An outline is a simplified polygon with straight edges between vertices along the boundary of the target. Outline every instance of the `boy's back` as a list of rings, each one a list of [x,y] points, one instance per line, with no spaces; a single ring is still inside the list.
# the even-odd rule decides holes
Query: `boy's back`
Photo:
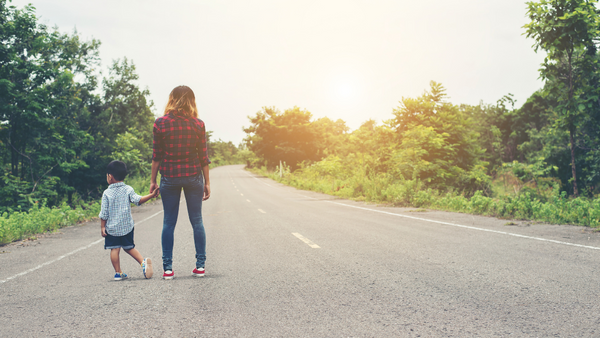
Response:
[[[127,234],[133,229],[134,225],[133,219],[131,215],[131,203],[139,206],[140,204],[141,196],[136,194],[133,188],[123,182],[117,182],[109,185],[108,189],[105,190],[102,197],[101,211],[99,217],[102,219],[107,221],[106,225],[106,229],[109,234],[113,236],[122,236]]]

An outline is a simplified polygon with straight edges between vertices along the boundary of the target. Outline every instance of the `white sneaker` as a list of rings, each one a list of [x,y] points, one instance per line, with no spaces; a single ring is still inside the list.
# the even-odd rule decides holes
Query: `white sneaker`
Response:
[[[152,277],[153,273],[153,271],[152,262],[150,258],[146,258],[142,263],[142,267],[144,276],[146,279],[150,279]]]

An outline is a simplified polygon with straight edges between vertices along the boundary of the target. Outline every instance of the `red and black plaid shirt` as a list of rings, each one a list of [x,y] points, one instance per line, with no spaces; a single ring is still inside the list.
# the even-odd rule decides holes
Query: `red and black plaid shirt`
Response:
[[[201,173],[202,167],[207,165],[211,162],[208,157],[205,128],[204,122],[197,118],[180,115],[176,111],[172,111],[167,114],[156,119],[153,129],[153,161],[158,161],[161,163],[159,168],[162,176],[171,177],[183,177],[196,175]]]

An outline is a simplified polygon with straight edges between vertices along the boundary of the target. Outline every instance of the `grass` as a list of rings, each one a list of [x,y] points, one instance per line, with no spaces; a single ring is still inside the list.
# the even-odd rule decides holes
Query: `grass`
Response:
[[[432,209],[496,217],[508,219],[531,220],[541,221],[556,224],[569,224],[596,227],[600,227],[600,198],[587,198],[583,197],[571,198],[567,197],[565,192],[561,193],[558,189],[538,195],[531,189],[514,190],[513,194],[508,193],[509,189],[505,189],[503,194],[497,194],[493,197],[485,196],[480,190],[472,196],[468,197],[454,191],[444,192],[426,188],[423,183],[417,180],[397,180],[385,174],[369,177],[359,173],[342,177],[337,177],[307,168],[280,176],[278,171],[271,172],[264,168],[250,169],[254,172],[268,177],[277,181],[300,189],[314,191],[349,199],[380,203],[386,203],[398,206],[411,207],[421,209]]]
[[[29,211],[15,211],[11,213],[6,212],[0,215],[0,244],[4,244],[25,238],[31,235],[50,231],[54,231],[62,227],[71,225],[97,217],[100,211],[100,202],[95,202],[85,206],[79,205],[74,208],[64,203],[59,207],[55,207],[51,208],[43,206],[34,205]]]
[[[27,238],[33,235],[51,231],[55,231],[63,227],[72,225],[96,218],[100,212],[100,201],[83,202],[76,194],[72,197],[73,202],[69,206],[66,202],[57,207],[48,207],[35,204],[27,211],[21,211],[5,212],[0,215],[0,245]],[[145,177],[133,177],[125,179],[125,183],[133,187],[137,194],[142,195],[148,194],[148,189],[150,185],[150,176]]]

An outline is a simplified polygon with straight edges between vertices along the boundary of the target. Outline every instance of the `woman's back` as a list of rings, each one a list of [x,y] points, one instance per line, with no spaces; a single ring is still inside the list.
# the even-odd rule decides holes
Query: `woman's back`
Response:
[[[161,161],[160,170],[162,176],[173,177],[178,177],[191,176],[199,174],[204,166],[210,164],[207,151],[205,125],[200,119],[180,114],[176,111],[172,111],[167,114],[156,119],[154,126],[154,149],[153,160]]]

